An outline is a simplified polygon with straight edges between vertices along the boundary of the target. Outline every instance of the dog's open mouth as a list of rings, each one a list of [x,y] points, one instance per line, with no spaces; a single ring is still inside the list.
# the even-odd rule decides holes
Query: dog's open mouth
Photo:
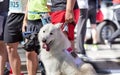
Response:
[[[45,51],[49,51],[51,46],[52,46],[52,45],[54,41],[51,41],[48,43],[43,42],[43,46],[41,46],[45,49],[47,50]]]

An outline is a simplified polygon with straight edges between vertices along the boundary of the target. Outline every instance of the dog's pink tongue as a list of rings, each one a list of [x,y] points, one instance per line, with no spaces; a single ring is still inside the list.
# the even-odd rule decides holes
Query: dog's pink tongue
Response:
[[[44,42],[42,47],[45,49],[47,50],[45,51],[49,51],[50,50],[48,45],[45,43]]]

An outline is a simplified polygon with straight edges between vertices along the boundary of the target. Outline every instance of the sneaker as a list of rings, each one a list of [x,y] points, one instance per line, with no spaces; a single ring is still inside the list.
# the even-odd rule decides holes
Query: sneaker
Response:
[[[86,44],[84,44],[85,51],[87,49],[88,45]]]
[[[4,75],[9,75],[10,71],[5,67],[4,71]]]
[[[99,50],[98,49],[98,46],[95,44],[92,45],[92,50],[95,51]]]
[[[90,61],[91,60],[88,56],[81,54],[76,54],[84,61]]]
[[[105,45],[106,43],[107,48],[111,49],[112,48],[112,44],[107,40],[105,40]]]

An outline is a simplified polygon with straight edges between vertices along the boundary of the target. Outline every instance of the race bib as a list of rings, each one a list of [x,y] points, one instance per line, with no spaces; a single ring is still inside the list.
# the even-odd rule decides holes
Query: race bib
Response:
[[[18,11],[22,11],[22,7],[21,0],[10,0],[10,12],[11,10]]]

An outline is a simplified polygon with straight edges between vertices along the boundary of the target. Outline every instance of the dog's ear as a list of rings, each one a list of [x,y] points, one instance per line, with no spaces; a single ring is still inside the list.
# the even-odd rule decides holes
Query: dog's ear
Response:
[[[61,28],[61,27],[63,23],[59,23],[55,24],[56,28]]]

